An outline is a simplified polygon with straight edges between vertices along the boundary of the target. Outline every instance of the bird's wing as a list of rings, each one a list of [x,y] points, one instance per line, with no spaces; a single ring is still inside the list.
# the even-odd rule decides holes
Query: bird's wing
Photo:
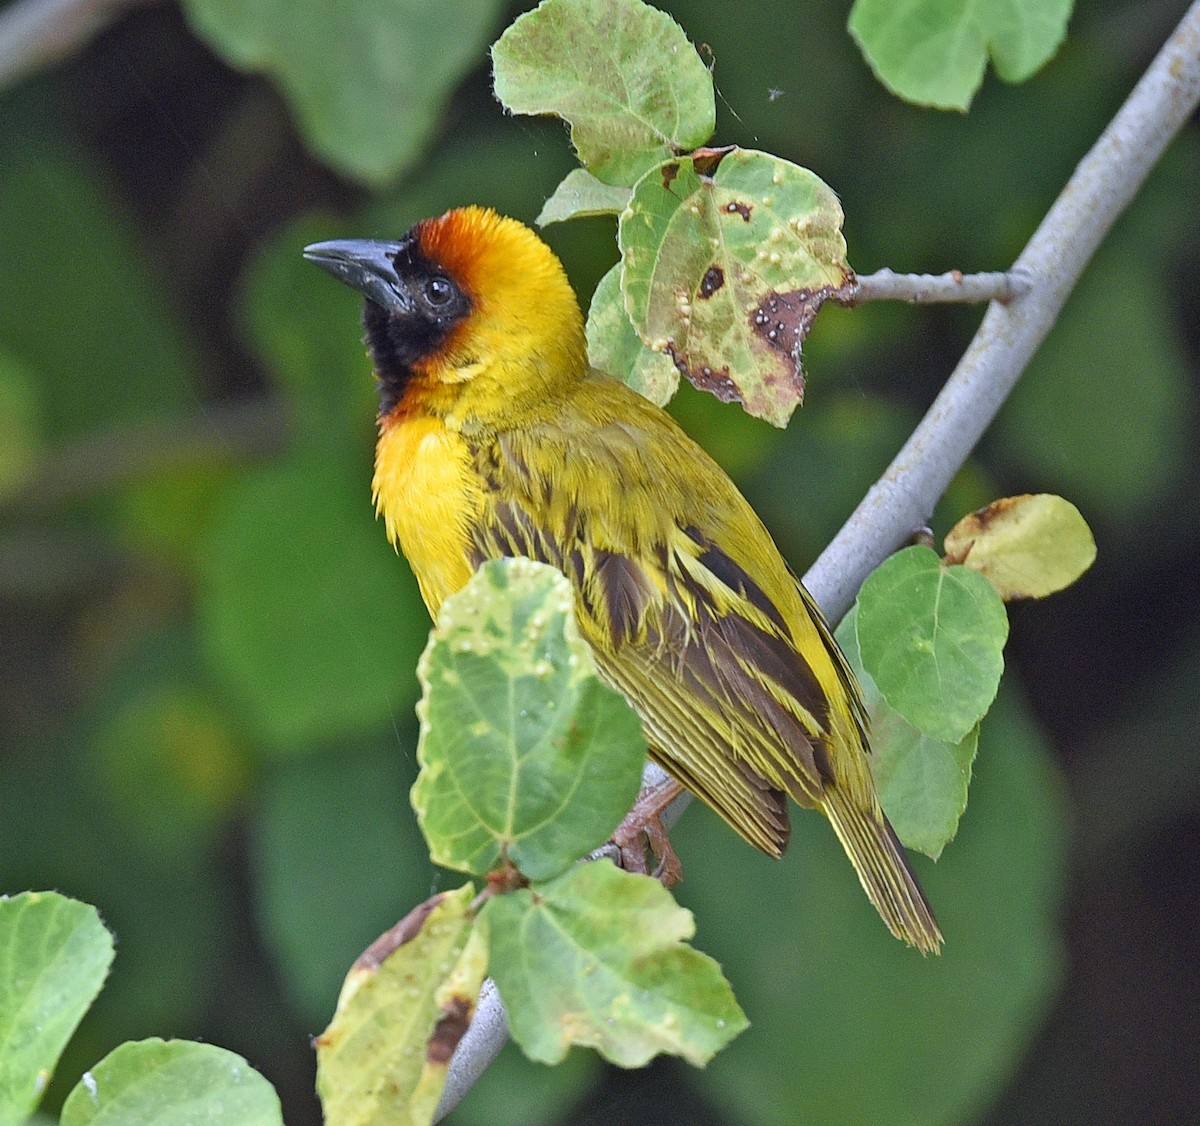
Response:
[[[780,854],[789,835],[784,791],[805,806],[817,803],[833,774],[828,754],[829,701],[822,685],[798,651],[786,616],[748,572],[696,525],[662,515],[616,535],[606,512],[591,511],[561,473],[556,474],[555,497],[527,487],[491,489],[473,533],[477,564],[488,558],[520,555],[544,561],[561,569],[574,586],[581,631],[592,646],[601,674],[627,697],[640,715],[653,755],[665,768],[721,814],[746,840],[770,854]],[[603,434],[592,433],[585,453],[594,472],[611,472],[604,462],[614,453]],[[625,479],[622,512],[637,511],[636,479]],[[518,451],[508,450],[500,458],[508,467],[525,465]],[[791,596],[804,598],[792,579]],[[661,502],[661,480],[653,494]]]

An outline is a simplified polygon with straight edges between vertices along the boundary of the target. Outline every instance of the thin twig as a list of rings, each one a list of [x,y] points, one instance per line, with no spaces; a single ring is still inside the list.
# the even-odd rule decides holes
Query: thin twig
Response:
[[[875,300],[897,300],[913,303],[928,303],[949,302],[974,303],[993,301],[1009,302],[1029,291],[1030,278],[1015,271],[967,274],[955,270],[940,275],[918,274],[900,274],[885,268],[872,274],[858,277],[848,297],[840,300],[841,304],[852,306]]]
[[[86,45],[96,34],[127,9],[152,0],[14,0],[0,12],[0,90],[22,78]]]
[[[805,577],[805,584],[831,621],[844,615],[866,575],[918,527],[922,526],[1046,335],[1099,242],[1128,204],[1168,144],[1200,103],[1200,2],[1196,0],[1112,122],[1082,162],[1007,277],[1028,280],[1028,288],[1005,305],[995,300],[963,359],[904,448]],[[482,1022],[478,1036],[470,1028],[452,1059],[449,1079],[436,1117],[440,1119],[456,1106],[508,1038],[503,1009],[493,988],[483,996],[474,1021]]]

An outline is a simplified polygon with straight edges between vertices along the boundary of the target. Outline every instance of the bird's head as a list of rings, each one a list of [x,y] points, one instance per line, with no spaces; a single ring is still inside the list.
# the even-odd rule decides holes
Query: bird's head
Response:
[[[477,416],[495,421],[512,411],[533,409],[586,370],[586,347],[579,304],[558,258],[528,226],[474,205],[419,222],[399,241],[340,240],[306,246],[304,255],[364,295],[366,340],[380,387],[383,419],[410,395],[418,395],[424,408],[456,416],[467,425]]]

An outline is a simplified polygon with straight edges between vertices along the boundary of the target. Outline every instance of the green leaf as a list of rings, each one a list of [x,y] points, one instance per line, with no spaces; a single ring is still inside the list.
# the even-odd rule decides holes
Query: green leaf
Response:
[[[641,1067],[660,1052],[678,1055],[699,1068],[748,1025],[716,962],[685,944],[694,935],[694,920],[657,880],[598,862],[575,866],[552,881],[489,900],[480,915],[488,927],[492,974],[506,1007],[513,1037],[532,1060],[557,1063],[572,1044],[595,1047],[605,1059],[624,1067]]]
[[[1006,1089],[1050,1007],[1064,968],[1061,919],[1069,815],[1064,786],[1043,736],[1012,690],[1005,688],[981,730],[980,764],[972,787],[971,807],[953,845],[936,865],[913,858],[947,941],[939,958],[921,958],[895,941],[881,925],[824,819],[804,810],[794,813],[791,847],[781,863],[723,843],[728,831],[714,819],[685,817],[672,833],[681,854],[703,856],[703,872],[692,870],[680,896],[703,922],[706,947],[719,959],[755,1025],[690,1080],[732,1120],[762,1126],[896,1124],[953,1126],[986,1120],[992,1103]]]
[[[1008,635],[1008,619],[1002,602],[992,585],[978,573],[962,566],[944,566],[932,549],[911,546],[895,554],[867,578],[858,597],[857,632],[863,663],[885,700],[917,729],[947,742],[960,742],[987,712],[996,693],[1003,669],[1003,647]]]
[[[857,635],[857,605],[844,617],[835,634],[858,678],[870,720],[872,772],[885,813],[903,844],[938,860],[945,845],[954,838],[961,817],[967,808],[968,791],[978,740],[978,724],[958,743],[942,741],[913,727],[884,700],[862,664]]]
[[[241,1126],[282,1126],[282,1114],[278,1097],[270,1084],[241,1057],[213,1045],[177,1040],[150,1039],[122,1044],[87,1072],[68,1097],[63,1108],[60,1126],[190,1126],[200,1122],[237,1123]]]
[[[362,731],[407,709],[415,696],[415,681],[405,670],[413,668],[426,636],[427,618],[409,570],[398,562],[370,515],[367,466],[352,467],[341,452],[329,453],[315,446],[284,462],[252,471],[230,493],[213,526],[201,558],[200,615],[203,641],[213,666],[242,701],[261,735],[281,748]]]
[[[532,880],[552,877],[605,840],[636,799],[646,749],[638,719],[621,695],[598,679],[590,649],[577,633],[571,589],[565,577],[553,567],[518,558],[487,562],[461,592],[445,601],[418,670],[425,693],[418,710],[422,725],[417,757],[421,770],[411,796],[435,863],[483,875],[507,858]]]
[[[629,319],[620,290],[622,265],[618,262],[603,277],[594,291],[588,314],[586,328],[589,358],[594,367],[624,382],[660,407],[672,399],[679,385],[680,373],[670,357],[645,347]]]
[[[443,1088],[450,1056],[471,1020],[487,968],[486,942],[473,923],[470,906],[475,890],[469,885],[435,896],[419,906],[366,950],[347,976],[333,1021],[315,1042],[318,1062],[317,1086],[327,1121],[342,1126],[384,1126],[389,1123],[431,1122]]]
[[[259,924],[292,1004],[306,1026],[315,1029],[329,1018],[347,967],[371,939],[396,919],[398,903],[412,902],[428,892],[433,871],[424,843],[404,798],[411,781],[410,762],[416,724],[410,741],[405,727],[399,742],[392,731],[361,746],[342,739],[326,753],[274,761],[264,781],[252,850]]]
[[[570,122],[572,142],[583,165],[600,180],[613,185],[632,186],[640,175],[675,153],[704,144],[716,127],[712,76],[677,23],[670,16],[636,0],[546,0],[513,22],[492,48],[496,97],[514,114],[554,114]]]
[[[588,217],[620,213],[628,203],[631,193],[630,188],[606,184],[584,169],[577,168],[572,170],[559,184],[538,215],[536,222],[541,227],[573,218]]]
[[[1001,78],[1014,83],[1026,80],[1050,59],[1063,41],[1073,0],[1008,0],[1004,3],[976,0],[856,0],[849,18],[849,29],[879,80],[894,93],[910,102],[945,109],[966,110],[980,85],[990,55]]]
[[[736,149],[722,156],[712,172],[712,158],[672,160],[650,171],[637,183],[630,204],[620,218],[618,237],[623,259],[622,285],[627,311],[644,343],[654,351],[667,353],[696,386],[726,401],[741,402],[749,413],[783,427],[804,395],[800,350],[812,320],[823,301],[842,292],[852,278],[841,233],[842,211],[835,195],[814,173],[768,154]]]
[[[1003,498],[961,519],[945,537],[944,548],[948,562],[962,563],[987,577],[1004,600],[1045,597],[1070,585],[1091,566],[1097,553],[1094,538],[1079,510],[1063,498],[1047,494]]]
[[[484,49],[502,4],[497,0],[443,0],[435,5],[416,0],[343,0],[335,5],[313,0],[298,5],[287,0],[186,0],[185,11],[194,31],[234,68],[270,74],[286,96],[311,149],[333,167],[366,183],[377,184],[392,180],[414,163],[439,126],[445,101],[461,79],[483,60]]]
[[[26,892],[0,901],[0,1123],[19,1123],[35,1110],[68,1040],[101,988],[113,959],[113,941],[94,907],[51,892]]]

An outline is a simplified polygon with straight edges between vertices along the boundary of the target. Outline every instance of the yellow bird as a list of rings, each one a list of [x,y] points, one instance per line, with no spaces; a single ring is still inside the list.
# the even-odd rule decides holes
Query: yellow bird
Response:
[[[381,400],[373,491],[389,537],[408,558],[431,614],[489,558],[525,556],[560,568],[574,588],[579,624],[604,678],[623,693],[640,716],[653,759],[714,809],[749,843],[776,858],[790,836],[785,796],[827,815],[868,896],[893,934],[924,952],[938,952],[942,936],[877,797],[869,763],[866,721],[857,683],[818,609],[784,562],[766,529],[725,473],[661,409],[588,364],[581,309],[558,258],[528,227],[486,209],[468,206],[419,223],[400,241],[334,241],[309,246],[304,255],[365,295],[364,326]]]

